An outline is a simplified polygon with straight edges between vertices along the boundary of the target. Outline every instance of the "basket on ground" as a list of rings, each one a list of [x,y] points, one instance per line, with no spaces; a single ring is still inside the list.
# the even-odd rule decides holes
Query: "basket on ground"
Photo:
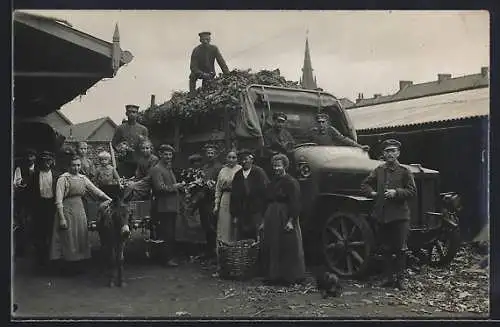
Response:
[[[250,239],[248,239],[227,243],[220,241],[218,249],[219,254],[220,274],[222,277],[231,278],[244,279],[251,278],[257,271],[257,266],[260,246],[260,242]]]

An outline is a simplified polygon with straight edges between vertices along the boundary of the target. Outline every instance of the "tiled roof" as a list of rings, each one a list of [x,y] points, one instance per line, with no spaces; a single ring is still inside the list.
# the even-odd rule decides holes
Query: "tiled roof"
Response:
[[[94,120],[85,122],[65,127],[61,132],[67,139],[69,141],[83,141],[88,140],[91,135],[107,121],[111,123],[116,128],[116,124],[108,117],[104,117]]]
[[[476,89],[408,100],[381,104],[357,108],[353,108],[347,111],[357,131],[413,125],[434,122],[463,119],[481,116],[488,116],[490,99],[489,92],[489,88]]]
[[[378,96],[378,97],[356,100],[356,104],[352,107],[360,107],[373,105],[383,103],[412,99],[421,97],[441,94],[460,91],[477,88],[488,87],[489,81],[487,74],[478,73],[478,74],[467,75],[453,78],[448,78],[443,80],[409,85],[400,90],[396,93],[392,95]]]

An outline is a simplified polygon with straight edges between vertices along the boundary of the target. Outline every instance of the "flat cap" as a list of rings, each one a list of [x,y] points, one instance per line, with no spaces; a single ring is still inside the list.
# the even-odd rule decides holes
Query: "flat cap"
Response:
[[[274,112],[272,116],[273,120],[278,120],[287,121],[287,115],[285,113],[281,112],[276,112],[275,114]]]
[[[134,110],[138,111],[139,110],[139,106],[137,105],[129,104],[125,106],[125,107],[127,111],[130,110]]]
[[[208,31],[204,31],[202,33],[201,31],[198,35],[201,37],[202,36],[210,36],[211,34],[212,33]]]
[[[326,120],[328,121],[330,117],[329,116],[328,114],[323,113],[319,113],[316,115],[316,119],[317,121],[322,120]]]
[[[193,154],[188,157],[188,161],[191,163],[195,163],[200,162],[204,159],[203,158],[200,154]]]
[[[254,158],[254,154],[252,150],[248,149],[242,149],[238,151],[238,156],[252,156],[250,157]]]
[[[54,154],[52,152],[48,151],[43,151],[39,154],[39,158],[44,159],[54,159]]]
[[[163,144],[159,146],[158,151],[159,152],[175,152],[175,150],[171,145],[167,144]]]
[[[389,148],[401,148],[401,143],[398,141],[394,139],[387,139],[382,142],[382,150],[385,150]]]
[[[217,150],[217,146],[215,144],[211,143],[206,143],[203,147],[204,150],[208,150],[210,149]]]

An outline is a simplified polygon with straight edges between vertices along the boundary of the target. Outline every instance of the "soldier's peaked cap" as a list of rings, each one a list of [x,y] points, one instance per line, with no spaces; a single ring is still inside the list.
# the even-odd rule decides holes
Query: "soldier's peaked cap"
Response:
[[[282,120],[286,121],[287,119],[287,117],[285,113],[281,112],[276,112],[275,114],[274,112],[272,116],[273,120]]]
[[[131,104],[129,104],[125,106],[126,110],[139,110],[139,106],[137,105]]]
[[[385,150],[389,148],[401,148],[401,143],[398,141],[394,139],[388,139],[382,142],[382,149]]]
[[[207,150],[211,149],[213,150],[217,150],[217,146],[215,144],[211,143],[208,143],[204,145],[203,148],[203,149]]]
[[[327,114],[323,113],[318,113],[316,116],[316,120],[329,120],[329,116]]]
[[[241,156],[251,156],[253,159],[254,155],[254,154],[252,150],[248,149],[242,149],[238,151],[238,155]]]
[[[158,151],[159,152],[167,152],[165,151],[171,152],[175,152],[175,150],[171,145],[165,144],[163,144],[159,146]]]
[[[204,31],[202,33],[201,31],[198,35],[201,37],[202,36],[210,36],[211,34],[212,33],[208,31]]]

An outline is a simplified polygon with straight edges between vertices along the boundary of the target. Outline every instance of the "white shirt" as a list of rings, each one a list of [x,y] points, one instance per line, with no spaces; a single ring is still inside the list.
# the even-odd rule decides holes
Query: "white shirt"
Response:
[[[18,167],[15,169],[14,176],[14,185],[18,186],[23,183],[23,178],[21,173],[21,169],[22,168]],[[29,168],[30,173],[31,172],[34,172],[34,162]]]
[[[242,172],[245,179],[248,177],[251,170],[251,168],[247,170],[244,170],[243,168]]]
[[[40,191],[40,196],[43,198],[49,199],[54,197],[52,185],[53,181],[53,176],[51,171],[47,171],[40,171],[39,179]]]

